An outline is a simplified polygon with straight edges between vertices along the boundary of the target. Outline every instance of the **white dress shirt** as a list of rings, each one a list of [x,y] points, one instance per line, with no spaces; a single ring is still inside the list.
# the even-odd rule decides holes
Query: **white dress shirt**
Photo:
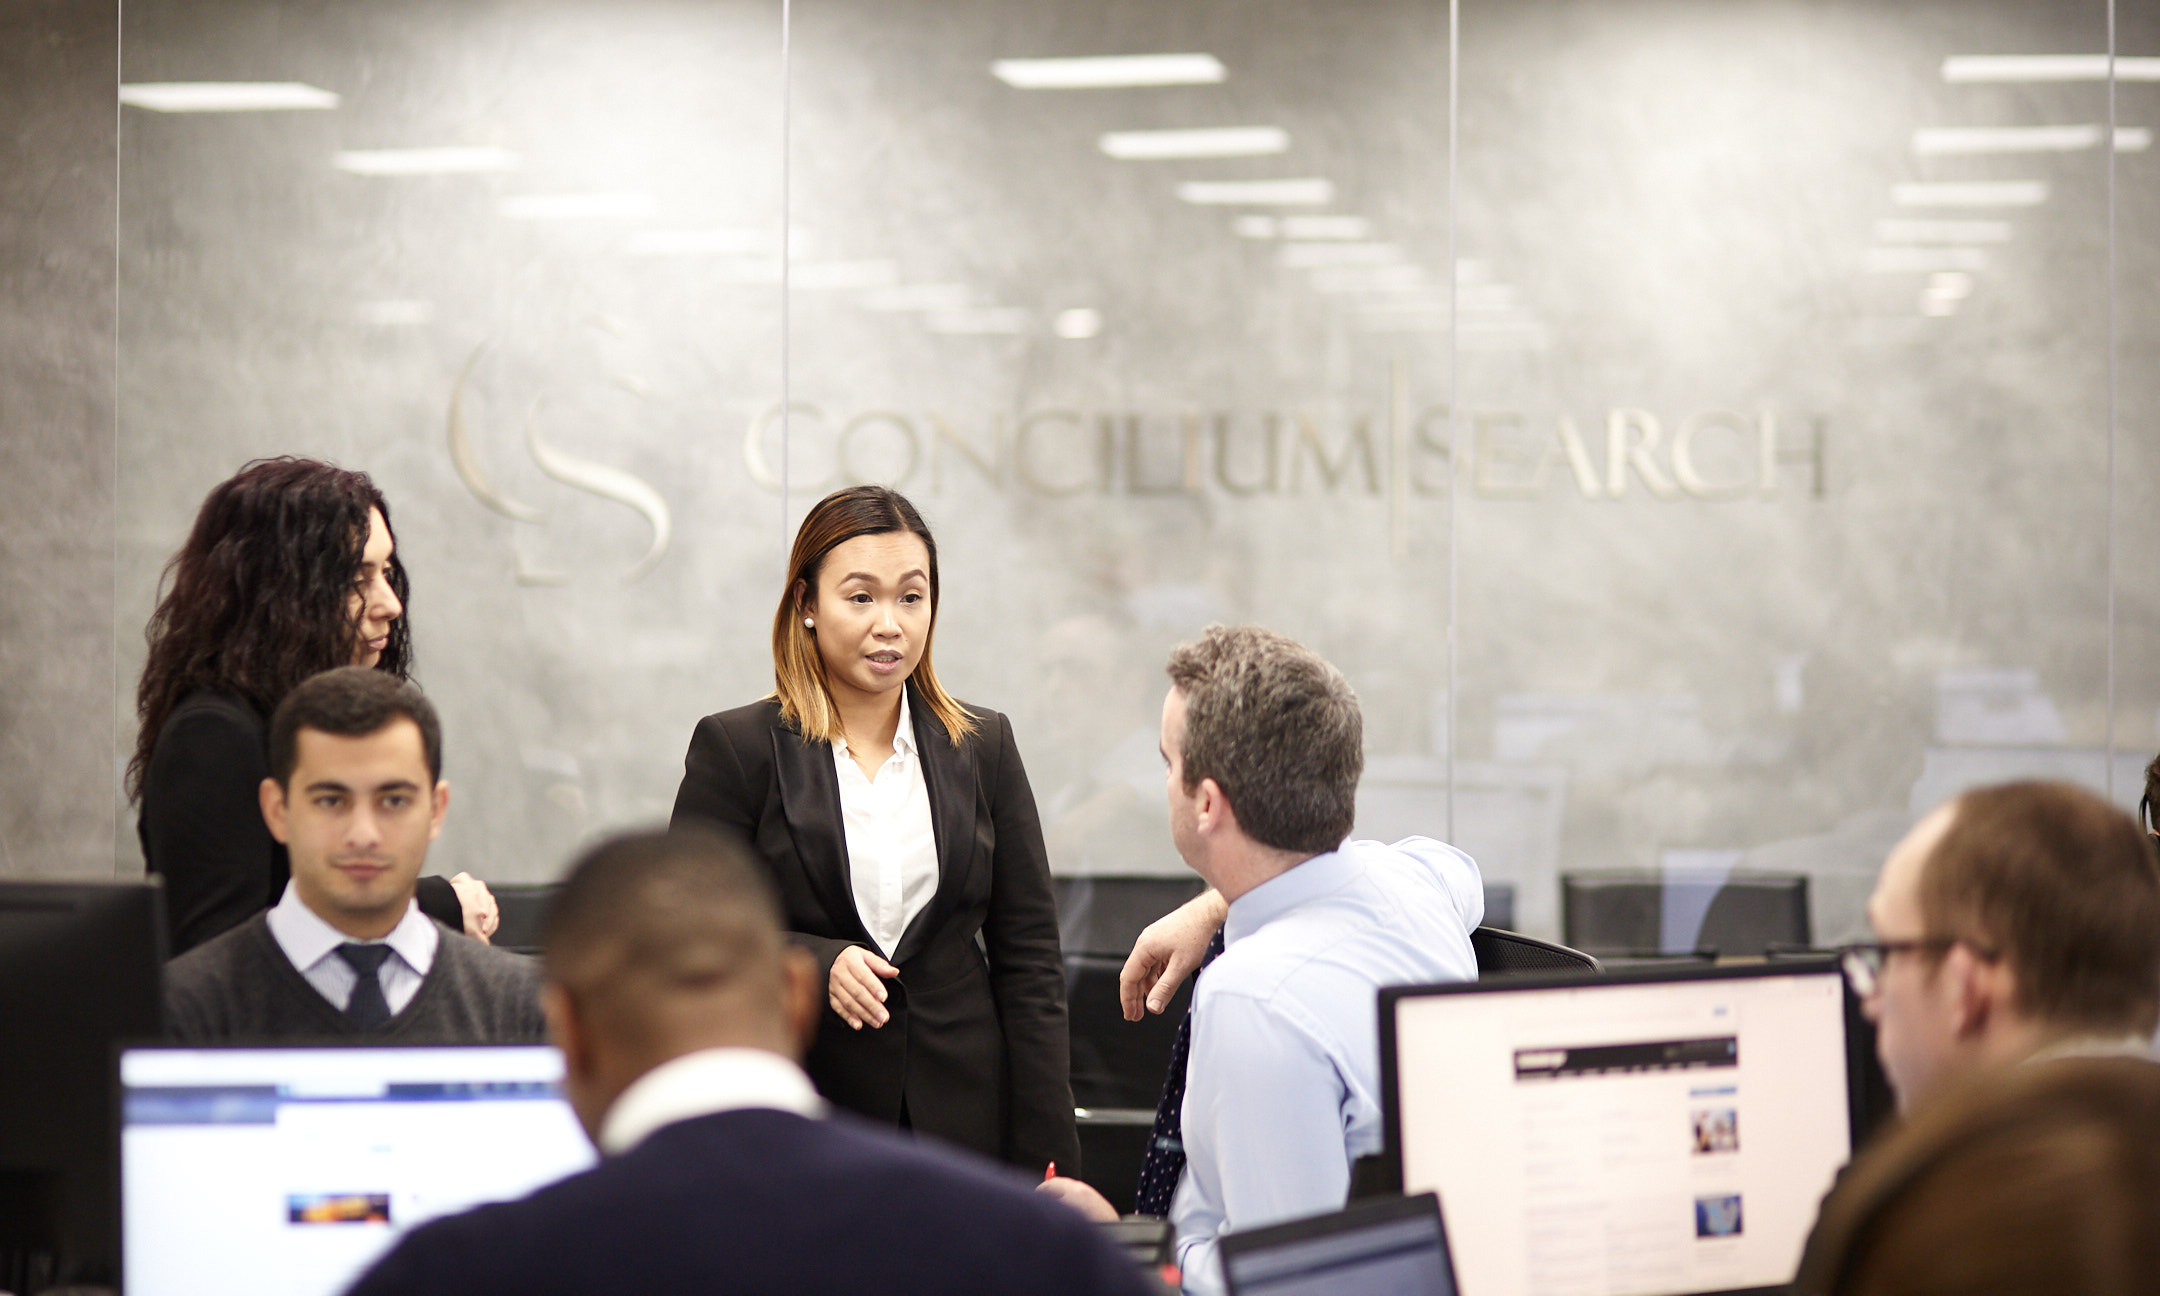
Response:
[[[866,776],[851,756],[844,738],[833,741],[852,890],[857,911],[879,951],[890,960],[909,924],[933,897],[939,881],[936,844],[926,784],[912,728],[909,701],[903,687],[893,752],[873,779]]]
[[[604,1154],[617,1155],[632,1149],[659,1128],[687,1119],[743,1108],[775,1109],[811,1118],[821,1117],[827,1108],[804,1072],[791,1060],[760,1048],[712,1048],[676,1057],[647,1072],[624,1090],[603,1119],[599,1142]]]
[[[1352,1160],[1380,1149],[1383,1138],[1376,999],[1379,986],[1474,980],[1477,966],[1467,933],[1483,918],[1482,883],[1473,860],[1457,849],[1429,839],[1410,838],[1392,845],[1357,840],[1303,862],[1239,897],[1228,910],[1225,951],[1199,976],[1194,993],[1188,1085],[1182,1111],[1186,1166],[1170,1210],[1186,1292],[1223,1291],[1215,1244],[1220,1234],[1338,1209],[1346,1197]]]
[[[279,901],[265,915],[271,934],[288,960],[321,995],[340,1011],[346,1010],[359,975],[336,951],[341,944],[388,944],[394,956],[385,959],[378,970],[378,979],[391,1014],[401,1012],[421,987],[438,947],[439,933],[435,922],[421,913],[416,901],[412,901],[397,926],[381,941],[358,941],[338,930],[307,907],[289,881]]]

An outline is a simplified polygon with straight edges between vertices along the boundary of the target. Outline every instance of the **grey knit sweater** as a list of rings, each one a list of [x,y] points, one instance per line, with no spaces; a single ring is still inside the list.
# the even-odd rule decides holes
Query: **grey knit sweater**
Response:
[[[243,924],[169,962],[164,969],[164,997],[168,1036],[182,1044],[340,1040],[438,1045],[542,1042],[546,1028],[539,1004],[540,975],[537,963],[528,957],[493,948],[460,933],[443,928],[429,974],[406,1007],[374,1030],[359,1030],[294,968],[270,932],[265,915],[259,912]]]

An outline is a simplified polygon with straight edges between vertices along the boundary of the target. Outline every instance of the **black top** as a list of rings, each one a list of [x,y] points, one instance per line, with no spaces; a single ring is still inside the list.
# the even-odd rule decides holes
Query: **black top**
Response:
[[[999,713],[971,708],[978,731],[957,747],[910,684],[915,741],[928,793],[938,858],[939,886],[892,953],[899,977],[886,981],[888,1023],[855,1031],[827,1005],[805,1067],[822,1093],[834,1102],[888,1125],[901,1122],[1039,1175],[1051,1160],[1069,1174],[1078,1165],[1078,1142],[1069,1081],[1069,1037],[1055,904],[1037,812],[1008,721]],[[672,821],[715,821],[751,842],[772,870],[792,939],[815,954],[827,980],[835,957],[850,944],[877,951],[854,905],[834,752],[829,743],[807,740],[782,720],[776,698],[702,719],[691,740]]]
[[[839,1116],[819,1121],[767,1108],[744,1108],[688,1119],[661,1128],[633,1148],[525,1198],[430,1222],[413,1231],[350,1290],[349,1296],[586,1296],[589,1292],[694,1293],[721,1296],[1142,1296],[1158,1288],[1079,1213],[991,1169]]]
[[[268,776],[267,721],[239,696],[199,689],[180,699],[162,724],[143,777],[138,833],[148,871],[165,879],[171,954],[181,954],[277,903],[291,874],[287,849],[271,836],[260,810],[260,784]],[[424,914],[455,930],[463,930],[462,906],[447,878],[422,877],[417,895]]]

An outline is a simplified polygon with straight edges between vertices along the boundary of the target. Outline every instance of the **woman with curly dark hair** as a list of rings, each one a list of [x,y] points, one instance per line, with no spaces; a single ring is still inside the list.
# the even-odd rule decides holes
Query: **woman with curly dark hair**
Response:
[[[128,789],[141,806],[138,830],[148,870],[165,878],[172,955],[186,951],[277,902],[290,876],[286,848],[272,838],[259,807],[260,785],[267,776],[266,719],[288,691],[318,671],[357,663],[407,678],[412,640],[402,612],[409,592],[383,497],[366,474],[289,456],[254,461],[209,493],[183,546],[165,568],[161,596],[145,630],[149,651],[137,689],[138,739],[128,770]],[[419,905],[428,916],[485,940],[495,924],[495,903],[483,884],[462,873],[453,879],[421,878]]]

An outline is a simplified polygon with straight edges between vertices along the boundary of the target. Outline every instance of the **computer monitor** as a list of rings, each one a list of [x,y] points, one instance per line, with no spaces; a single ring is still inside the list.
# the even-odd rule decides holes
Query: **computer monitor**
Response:
[[[109,1285],[117,1278],[118,1204],[111,1068],[116,1041],[154,1039],[162,1030],[160,988],[164,927],[161,888],[156,882],[15,882],[0,883],[0,1290],[31,1290],[47,1285]]]
[[[1456,1296],[1455,1276],[1437,1199],[1429,1192],[1410,1197],[1355,1203],[1342,1211],[1224,1235],[1218,1249],[1229,1296]]]
[[[217,1292],[235,1296],[335,1296],[413,1226],[484,1203],[514,1199],[592,1164],[596,1156],[561,1093],[562,1060],[556,1049],[536,1046],[330,1047],[296,1048],[139,1048],[121,1053],[121,1175],[125,1290],[132,1296]]]
[[[1387,1149],[1398,1161],[1405,1191],[1437,1191],[1454,1236],[1458,1279],[1464,1296],[1515,1296],[1560,1291],[1609,1296],[1775,1290],[1790,1282],[1823,1194],[1851,1153],[1854,1125],[1845,987],[1833,960],[1826,959],[1719,968],[1706,966],[1383,990],[1381,997],[1382,1073]]]

